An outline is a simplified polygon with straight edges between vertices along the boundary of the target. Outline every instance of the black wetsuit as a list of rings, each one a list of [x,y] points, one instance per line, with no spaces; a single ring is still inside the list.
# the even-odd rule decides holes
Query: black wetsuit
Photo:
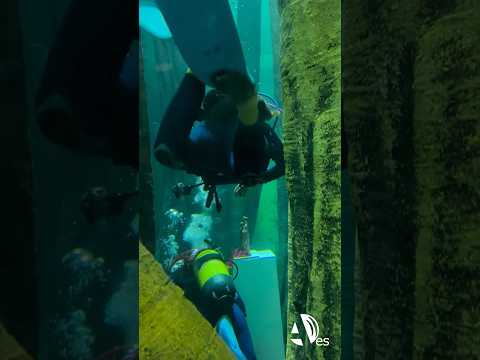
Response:
[[[255,181],[249,185],[271,181],[284,175],[283,145],[278,137],[268,124],[263,121],[258,121],[254,126],[245,126],[240,123],[234,104],[226,105],[234,109],[230,116],[212,121],[201,121],[203,116],[201,107],[205,96],[205,85],[192,75],[187,74],[182,81],[166,112],[158,132],[155,147],[161,144],[166,144],[173,153],[186,167],[186,171],[202,177],[206,183],[213,185],[243,183],[253,175]],[[276,163],[272,168],[268,168],[271,159]]]
[[[131,0],[73,0],[68,8],[50,51],[36,97],[37,119],[40,129],[49,140],[74,150],[93,155],[109,157],[117,164],[138,168],[139,149],[138,84],[138,46],[132,45],[137,43],[139,30],[138,21],[138,2]]]

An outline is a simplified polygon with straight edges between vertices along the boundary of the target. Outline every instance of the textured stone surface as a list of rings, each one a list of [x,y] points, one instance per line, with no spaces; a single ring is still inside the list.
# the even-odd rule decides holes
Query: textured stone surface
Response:
[[[479,296],[479,193],[474,184],[479,174],[479,130],[478,126],[479,90],[479,3],[471,1],[363,1],[346,0],[343,7],[344,26],[342,30],[343,112],[349,148],[349,169],[352,180],[353,201],[358,215],[358,239],[355,351],[357,359],[473,359],[478,357],[480,333],[478,300]]]
[[[316,318],[319,324],[321,337],[330,337],[332,344],[328,347],[314,346],[304,337],[305,347],[298,347],[289,342],[287,346],[287,359],[340,359],[340,136],[340,1],[305,0],[301,1],[284,1],[282,10],[281,71],[285,112],[284,129],[287,186],[289,195],[289,296],[287,330],[290,331],[294,321],[299,321],[299,314],[307,313]]]
[[[223,342],[217,335],[215,331],[190,302],[184,298],[182,290],[171,282],[162,268],[144,246],[140,244],[139,255],[139,271],[140,283],[139,287],[140,345],[140,356],[142,360],[174,359],[225,360],[234,358]]]
[[[25,351],[9,333],[8,333],[1,323],[0,325],[0,359],[5,360],[32,360],[33,358],[25,352]]]
[[[478,18],[480,7],[478,2],[458,1],[454,9],[443,9],[445,13],[420,28],[416,60],[414,90],[415,102],[414,125],[415,163],[417,186],[415,199],[417,211],[416,283],[415,356],[419,358],[472,359],[480,357],[480,212],[479,208],[480,200],[478,181],[480,174],[480,130],[479,126],[480,106],[480,25]]]
[[[416,10],[412,1],[395,4],[394,0],[375,5],[371,2],[345,1],[342,13],[345,20],[342,30],[343,113],[349,153],[349,172],[351,176],[353,202],[356,209],[358,226],[357,289],[355,328],[355,357],[361,359],[387,359],[410,358],[412,346],[414,301],[413,291],[414,277],[414,220],[413,198],[415,183],[413,164],[412,123],[413,104],[412,93],[414,47],[411,42],[411,27],[415,26],[412,17]]]

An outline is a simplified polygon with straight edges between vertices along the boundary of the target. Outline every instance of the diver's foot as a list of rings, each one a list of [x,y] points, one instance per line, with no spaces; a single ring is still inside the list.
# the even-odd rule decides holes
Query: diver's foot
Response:
[[[168,145],[164,143],[160,143],[154,150],[154,154],[156,159],[162,164],[168,167],[170,167],[176,169],[184,169],[185,165],[177,158],[168,146]]]
[[[78,146],[80,141],[80,125],[77,117],[74,116],[74,112],[68,99],[63,94],[55,93],[47,98],[36,110],[36,117],[41,131],[50,141],[56,144],[65,146],[68,148],[74,148]]]
[[[193,72],[190,67],[188,67],[185,72],[185,75],[183,76],[187,77],[188,76],[196,79],[196,80],[201,82],[201,81]]]

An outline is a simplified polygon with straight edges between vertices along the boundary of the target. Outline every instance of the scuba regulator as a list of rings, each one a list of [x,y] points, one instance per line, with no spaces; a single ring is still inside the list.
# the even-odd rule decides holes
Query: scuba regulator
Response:
[[[206,208],[210,208],[214,199],[217,212],[221,212],[222,208],[222,205],[216,189],[216,186],[208,184],[204,181],[203,182],[191,185],[186,185],[181,182],[177,183],[171,190],[174,195],[176,199],[180,199],[181,197],[191,195],[193,189],[203,185],[205,189],[208,193],[205,205]]]

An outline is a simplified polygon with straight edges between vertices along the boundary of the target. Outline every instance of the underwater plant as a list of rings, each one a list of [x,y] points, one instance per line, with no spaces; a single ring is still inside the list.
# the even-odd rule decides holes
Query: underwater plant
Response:
[[[106,324],[119,327],[122,329],[126,344],[130,345],[134,345],[138,343],[138,263],[136,260],[132,260],[124,262],[124,279],[119,285],[116,292],[113,293],[106,306],[104,320]]]
[[[54,347],[59,351],[58,356],[60,359],[75,360],[90,360],[93,356],[92,349],[95,339],[94,333],[86,324],[86,314],[81,308],[68,313],[62,318],[55,321],[54,326],[53,337],[58,342],[58,346]]]
[[[184,213],[175,209],[171,208],[164,213],[164,215],[168,218],[169,222],[167,226],[168,230],[175,230],[179,227],[183,226],[185,222],[185,218]]]
[[[67,284],[67,294],[70,300],[72,300],[86,294],[87,290],[94,288],[96,286],[103,286],[106,282],[106,277],[107,273],[105,266],[104,259],[100,257],[95,257],[92,253],[85,249],[79,248],[75,248],[66,254],[62,259],[62,263],[64,266]]]
[[[179,246],[176,240],[176,235],[171,234],[166,237],[157,242],[157,247],[155,255],[157,259],[161,259],[162,264],[164,268],[168,268],[172,260],[178,253]]]

